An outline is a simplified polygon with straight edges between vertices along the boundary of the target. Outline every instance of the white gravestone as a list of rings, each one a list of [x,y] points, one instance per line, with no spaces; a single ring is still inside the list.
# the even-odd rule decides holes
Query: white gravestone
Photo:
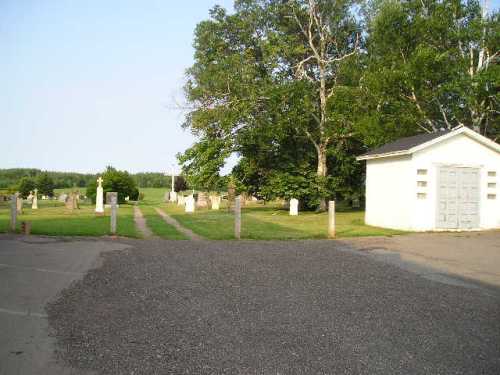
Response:
[[[193,213],[195,210],[195,200],[193,196],[191,195],[185,199],[185,212],[188,213]]]
[[[219,210],[220,207],[221,197],[217,195],[214,195],[210,197],[211,202],[211,206],[212,210]]]
[[[169,195],[170,201],[171,202],[175,203],[177,200],[177,193],[175,191],[171,191]]]
[[[66,193],[62,193],[59,197],[58,199],[59,201],[64,203],[64,201],[65,203],[68,196]]]
[[[104,213],[103,198],[103,189],[102,184],[103,180],[100,176],[97,180],[98,184],[98,186],[96,190],[96,205],[95,212],[99,214],[100,214]]]
[[[164,197],[164,202],[168,202],[169,200],[169,198],[170,192],[166,191],[168,192],[165,192]]]
[[[36,188],[34,191],[34,194],[32,198],[32,209],[38,209],[37,201],[37,197],[38,191]]]
[[[31,190],[30,193],[27,198],[28,203],[32,203],[33,197],[33,193]]]
[[[185,197],[182,195],[178,195],[177,202],[178,205],[181,206],[185,204]]]
[[[298,205],[299,201],[297,199],[293,198],[290,200],[290,204],[289,215],[292,216],[297,216],[298,214]]]

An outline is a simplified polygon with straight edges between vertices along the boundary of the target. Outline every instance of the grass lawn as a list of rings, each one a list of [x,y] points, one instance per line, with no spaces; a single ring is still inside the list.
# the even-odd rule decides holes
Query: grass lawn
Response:
[[[178,232],[176,228],[167,223],[158,215],[153,206],[141,204],[140,208],[146,220],[146,224],[156,236],[167,239],[176,240],[183,240],[188,239],[183,233]]]
[[[298,216],[289,216],[288,211],[279,208],[275,205],[270,204],[265,206],[259,205],[246,206],[242,210],[242,238],[267,240],[278,239],[318,239],[327,238],[327,230],[328,218],[327,213],[301,212]],[[192,214],[184,213],[183,207],[172,204],[161,204],[166,212],[192,231],[208,239],[234,239],[234,216],[225,209],[219,211],[205,210],[199,210]],[[373,227],[364,224],[364,212],[360,211],[352,212],[337,212],[336,218],[337,237],[375,236],[401,234],[402,232],[393,230]]]
[[[28,221],[32,223],[32,228],[31,233],[35,234],[61,236],[101,236],[109,234],[110,225],[109,210],[106,210],[105,216],[95,216],[93,205],[82,205],[80,209],[71,211],[67,209],[59,202],[39,200],[39,210],[32,210],[29,205],[25,205],[23,214],[18,216],[17,229],[20,230],[22,221]],[[134,237],[139,237],[133,218],[133,207],[128,205],[120,205],[118,211],[117,234],[121,236]],[[7,232],[10,221],[10,211],[8,206],[4,205],[0,207],[0,232]]]

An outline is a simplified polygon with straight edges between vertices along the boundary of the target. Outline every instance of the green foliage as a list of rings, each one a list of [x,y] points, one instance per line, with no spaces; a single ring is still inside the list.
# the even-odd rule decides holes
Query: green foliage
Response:
[[[91,174],[85,174],[69,172],[63,172],[45,171],[45,173],[52,178],[55,188],[70,188],[74,186],[83,187],[89,182],[95,178],[95,176]],[[28,177],[36,179],[42,172],[41,170],[37,169],[13,168],[15,169],[0,169],[0,188],[7,188],[19,184],[21,177]]]
[[[498,120],[500,94],[497,89],[500,84],[500,69],[497,63],[500,44],[499,32],[500,26],[498,12],[484,17],[478,1],[437,0],[412,0],[401,2],[388,0],[374,3],[368,22],[367,67],[363,74],[363,110],[367,115],[358,125],[357,129],[368,146],[378,145],[395,138],[420,132],[465,125],[471,127],[492,138],[498,137],[500,133],[500,124]]]
[[[42,195],[45,195],[51,197],[54,195],[54,191],[55,185],[53,180],[48,173],[45,172],[37,176],[36,186],[38,189],[38,193]]]
[[[19,183],[18,190],[23,198],[27,198],[31,191],[33,191],[36,187],[36,182],[33,178],[29,177],[22,177]]]
[[[104,199],[107,192],[118,192],[118,203],[124,203],[127,196],[132,200],[138,200],[139,192],[135,181],[129,173],[125,171],[119,171],[112,167],[107,167],[106,171],[102,174],[103,184]],[[97,182],[92,182],[87,185],[86,195],[95,203],[96,198]]]
[[[181,176],[176,176],[174,182],[174,190],[177,192],[179,192],[187,190],[188,188],[187,182],[183,175],[179,175]]]

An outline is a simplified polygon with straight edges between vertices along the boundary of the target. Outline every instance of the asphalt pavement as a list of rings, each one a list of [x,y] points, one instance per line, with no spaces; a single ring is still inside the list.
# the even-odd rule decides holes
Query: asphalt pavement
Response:
[[[498,374],[500,367],[500,296],[489,289],[431,279],[363,253],[349,250],[341,241],[176,241],[152,240],[148,241],[126,241],[131,247],[125,250],[104,253],[102,266],[92,270],[82,279],[63,291],[59,298],[48,304],[48,319],[55,336],[58,360],[74,368],[94,371],[98,374]]]

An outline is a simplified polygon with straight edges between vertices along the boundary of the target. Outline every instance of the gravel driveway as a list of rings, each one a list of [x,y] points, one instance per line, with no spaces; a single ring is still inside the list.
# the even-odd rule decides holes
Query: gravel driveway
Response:
[[[49,322],[57,339],[59,358],[75,368],[95,370],[99,374],[498,374],[500,367],[500,294],[436,282],[362,254],[347,250],[337,241],[239,242],[172,241],[152,240],[148,241],[126,241],[133,246],[126,250],[105,253],[103,265],[91,271],[80,281],[75,283],[47,308]]]

